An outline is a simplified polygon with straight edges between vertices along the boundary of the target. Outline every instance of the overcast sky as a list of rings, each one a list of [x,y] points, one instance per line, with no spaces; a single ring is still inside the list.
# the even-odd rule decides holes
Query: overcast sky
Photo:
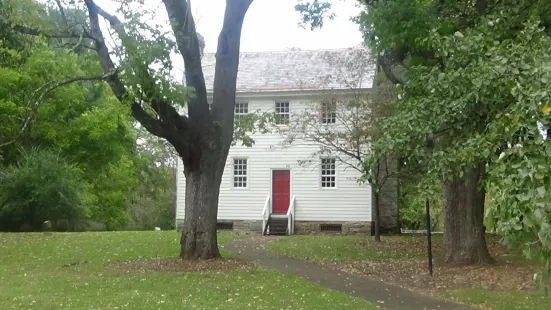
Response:
[[[254,0],[245,18],[242,35],[241,51],[270,51],[281,50],[293,47],[304,49],[324,49],[346,47],[357,45],[363,41],[358,26],[349,19],[357,15],[360,9],[354,5],[358,2],[354,0],[340,1],[333,1],[333,10],[338,16],[332,21],[327,21],[321,30],[302,29],[298,25],[300,18],[299,14],[294,9],[297,0]],[[221,29],[225,7],[225,0],[196,0],[192,2],[194,16],[197,22],[197,29],[206,38],[206,52],[214,52],[216,48],[217,37]]]
[[[242,30],[241,47],[241,52],[268,51],[276,51],[290,48],[311,49],[321,49],[344,48],[358,45],[362,43],[362,38],[358,25],[351,21],[350,18],[358,15],[361,9],[356,6],[357,0],[342,0],[334,1],[332,10],[336,15],[335,20],[326,20],[322,29],[311,30],[299,27],[300,14],[293,9],[298,0],[254,0],[247,13]],[[206,43],[205,52],[215,52],[217,47],[217,41],[222,25],[226,0],[192,0],[192,10],[196,23],[197,30],[205,39]],[[155,23],[168,27],[168,20],[166,12],[161,0],[146,0],[144,7],[139,7],[139,11],[150,10],[155,10]],[[118,2],[111,0],[96,0],[96,3],[109,13],[117,15]],[[172,57],[174,69],[174,77],[180,81],[183,72],[183,60],[179,54]],[[107,23],[102,21],[101,26],[106,34],[109,27]]]
[[[338,16],[333,20],[326,20],[323,29],[313,31],[299,27],[300,15],[293,9],[298,0],[254,0],[246,15],[242,32],[241,51],[273,51],[282,50],[293,47],[304,49],[324,49],[348,47],[354,46],[362,43],[362,38],[357,25],[349,19],[359,14],[360,8],[356,7],[357,0],[343,0],[333,1],[333,12]],[[197,31],[202,34],[206,41],[205,52],[215,52],[217,39],[222,26],[226,0],[192,0],[192,11],[197,24]],[[145,0],[145,7],[149,9],[157,7],[155,20],[166,25],[167,15],[161,0]],[[112,14],[117,14],[116,10],[118,6],[114,0],[96,0],[97,4]]]

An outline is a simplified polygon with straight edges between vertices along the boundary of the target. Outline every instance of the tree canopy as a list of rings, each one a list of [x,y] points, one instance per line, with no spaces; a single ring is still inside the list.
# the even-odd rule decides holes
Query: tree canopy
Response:
[[[138,172],[145,168],[142,163],[145,158],[139,155],[145,151],[136,147],[137,134],[127,108],[120,104],[107,85],[93,81],[104,79],[105,75],[96,73],[101,70],[95,51],[90,48],[90,42],[79,33],[79,28],[87,19],[83,10],[44,5],[33,1],[1,1],[0,6],[0,23],[12,27],[2,27],[0,49],[0,75],[3,81],[0,88],[0,168],[15,177],[23,175],[9,169],[19,169],[26,153],[35,154],[34,148],[42,150],[24,161],[41,160],[43,154],[55,154],[68,164],[77,176],[73,185],[84,195],[79,204],[73,204],[75,208],[85,208],[86,212],[77,213],[84,218],[105,224],[109,230],[126,226],[130,217],[127,210],[128,194],[139,184]],[[74,29],[76,37],[66,34],[66,29]],[[50,201],[52,207],[56,204]]]
[[[466,176],[473,167],[479,167],[480,178],[473,178],[481,190],[490,192],[491,201],[486,210],[486,221],[494,226],[509,245],[521,245],[527,255],[535,255],[550,261],[551,181],[549,177],[549,148],[550,108],[549,85],[551,5],[548,1],[495,1],[489,0],[467,1],[451,1],[359,0],[366,8],[356,19],[387,78],[398,85],[398,97],[395,114],[385,120],[384,135],[374,146],[372,156],[399,154],[410,165],[422,164],[427,167],[429,173],[442,180],[470,180]],[[310,1],[309,6],[300,8],[307,13],[305,21],[317,26],[331,7]],[[434,147],[427,147],[427,138],[434,142]]]

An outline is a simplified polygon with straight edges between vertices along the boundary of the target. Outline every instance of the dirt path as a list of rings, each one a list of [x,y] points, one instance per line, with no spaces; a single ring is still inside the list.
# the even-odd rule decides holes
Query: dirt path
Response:
[[[254,262],[268,269],[274,269],[284,273],[293,274],[330,289],[336,290],[362,299],[390,310],[430,310],[437,309],[462,310],[473,309],[466,306],[447,302],[374,280],[360,277],[314,263],[279,255],[266,250],[265,245],[276,238],[256,236],[248,239],[233,240],[222,247],[242,259]]]

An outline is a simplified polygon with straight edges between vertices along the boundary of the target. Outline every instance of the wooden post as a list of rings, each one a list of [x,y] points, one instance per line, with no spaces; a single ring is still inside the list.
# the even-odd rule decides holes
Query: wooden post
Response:
[[[434,275],[433,274],[432,252],[431,228],[430,211],[430,203],[428,197],[426,200],[426,225],[427,237],[428,263],[428,267],[430,276]]]

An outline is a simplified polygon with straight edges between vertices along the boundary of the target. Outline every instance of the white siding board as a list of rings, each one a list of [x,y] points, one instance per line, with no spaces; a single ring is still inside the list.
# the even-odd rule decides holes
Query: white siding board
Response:
[[[337,188],[321,188],[320,177],[319,159],[311,156],[317,149],[317,145],[295,144],[285,149],[277,145],[284,139],[277,133],[271,134],[256,134],[252,136],[256,143],[250,148],[238,144],[230,149],[223,176],[220,193],[218,216],[219,220],[260,220],[262,211],[266,198],[271,195],[271,174],[273,169],[291,169],[291,196],[296,196],[296,221],[371,221],[371,188],[367,185],[359,185],[356,180],[359,172],[342,163],[337,162]],[[248,188],[233,188],[232,167],[234,157],[244,157],[248,159]],[[177,219],[184,219],[185,191],[185,181],[182,162],[178,160],[177,201]],[[273,111],[275,100],[259,99],[249,101],[249,111],[263,110],[268,111]],[[306,105],[297,100],[289,100],[291,112],[303,109]],[[306,166],[300,166],[297,161],[313,158],[314,163]]]

